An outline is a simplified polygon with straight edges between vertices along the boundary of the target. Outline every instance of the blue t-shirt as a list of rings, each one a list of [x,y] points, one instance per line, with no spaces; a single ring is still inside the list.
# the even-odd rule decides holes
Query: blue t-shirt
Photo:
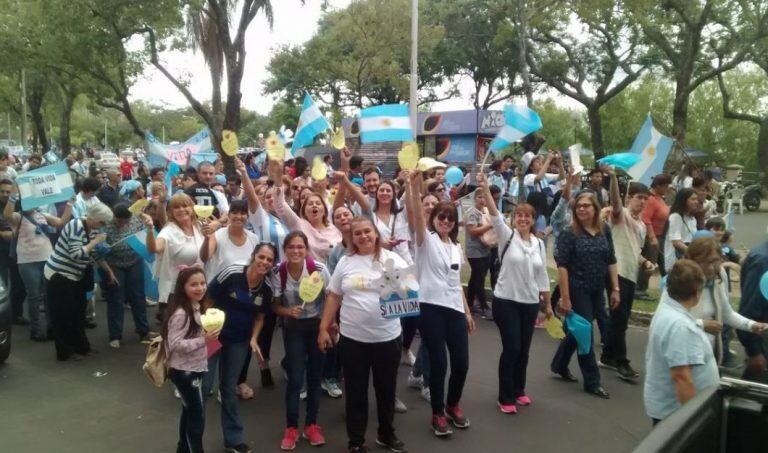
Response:
[[[646,351],[646,376],[644,388],[644,400],[646,411],[649,417],[660,420],[669,416],[680,406],[670,372],[670,368],[689,365],[696,392],[719,385],[719,376],[717,363],[710,344],[702,328],[697,325],[694,317],[681,305],[670,297],[665,290],[662,295],[658,308],[653,317],[650,327],[648,345]]]
[[[255,287],[249,287],[246,275],[247,266],[241,265],[232,265],[223,269],[208,286],[208,294],[215,302],[214,306],[225,312],[226,317],[219,338],[222,344],[231,344],[245,342],[250,340],[257,315],[271,309],[272,293],[270,285],[272,279],[272,275],[267,275],[261,283]]]

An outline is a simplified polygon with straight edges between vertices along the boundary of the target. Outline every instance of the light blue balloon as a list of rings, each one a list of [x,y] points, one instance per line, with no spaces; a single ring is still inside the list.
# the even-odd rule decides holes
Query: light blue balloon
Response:
[[[760,280],[760,289],[762,294],[765,299],[768,299],[768,271],[766,271],[763,275]]]
[[[464,175],[460,168],[456,167],[457,166],[452,166],[447,169],[445,175],[445,180],[453,186],[457,185],[461,182],[464,177]]]

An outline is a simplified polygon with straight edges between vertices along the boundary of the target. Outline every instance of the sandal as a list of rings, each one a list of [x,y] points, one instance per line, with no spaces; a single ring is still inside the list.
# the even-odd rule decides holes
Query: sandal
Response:
[[[246,383],[242,383],[237,386],[237,393],[240,398],[244,400],[249,400],[254,397],[254,393],[252,388]]]

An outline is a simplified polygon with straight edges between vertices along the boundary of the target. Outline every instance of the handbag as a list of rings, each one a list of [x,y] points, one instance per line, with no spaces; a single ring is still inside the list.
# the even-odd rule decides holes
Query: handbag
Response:
[[[168,378],[168,371],[165,351],[163,339],[159,336],[151,340],[142,369],[144,373],[152,384],[158,387],[162,387]]]

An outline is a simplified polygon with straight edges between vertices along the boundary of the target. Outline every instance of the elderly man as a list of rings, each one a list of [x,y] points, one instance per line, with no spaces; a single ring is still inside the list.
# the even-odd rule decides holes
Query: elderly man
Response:
[[[120,187],[119,187],[122,180],[120,171],[116,168],[111,168],[107,170],[107,181],[98,192],[97,195],[98,199],[111,208],[120,200],[120,194],[119,196]]]

